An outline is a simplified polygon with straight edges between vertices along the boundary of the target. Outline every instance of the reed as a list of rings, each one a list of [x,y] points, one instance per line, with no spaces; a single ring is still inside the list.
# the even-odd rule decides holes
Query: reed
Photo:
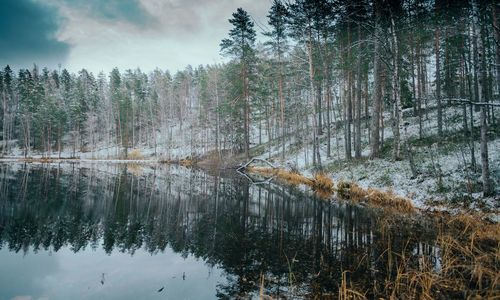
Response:
[[[348,281],[347,276],[348,271],[343,271],[342,273],[340,287],[339,286],[338,300],[363,300],[367,299],[365,295],[365,294],[362,293],[352,288],[352,283]]]
[[[500,224],[491,222],[486,216],[478,213],[458,214],[454,215],[441,213],[430,220],[437,229],[435,246],[439,249],[439,263],[438,267],[432,257],[424,254],[405,256],[405,249],[400,253],[393,253],[389,242],[386,252],[387,257],[394,257],[399,261],[393,273],[389,271],[380,295],[392,299],[449,299],[453,298],[476,299],[500,299],[500,237],[498,233],[500,229]],[[397,227],[398,221],[386,218],[378,222],[389,235]],[[389,258],[388,270],[392,270]]]

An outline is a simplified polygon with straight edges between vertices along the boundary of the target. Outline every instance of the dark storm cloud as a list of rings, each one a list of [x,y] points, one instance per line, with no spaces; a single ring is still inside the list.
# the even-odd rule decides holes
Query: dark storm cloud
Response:
[[[68,0],[64,0],[64,2],[73,7],[80,9],[86,9],[91,17],[104,19],[111,21],[122,21],[139,25],[148,25],[152,20],[151,16],[144,10],[138,0]]]
[[[41,3],[28,0],[3,0],[0,5],[0,65],[10,64],[16,67],[28,67],[35,63],[43,65],[54,65],[60,62],[64,62],[69,52],[69,45],[56,39],[56,34],[58,31],[61,20],[56,10]]]

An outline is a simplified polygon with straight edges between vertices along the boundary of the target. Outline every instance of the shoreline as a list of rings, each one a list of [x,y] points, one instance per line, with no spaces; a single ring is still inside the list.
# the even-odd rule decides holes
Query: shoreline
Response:
[[[273,181],[282,184],[298,186],[304,186],[320,198],[330,201],[335,198],[342,200],[383,209],[387,209],[404,213],[421,212],[435,212],[464,213],[472,215],[479,212],[484,213],[495,213],[496,208],[484,210],[478,209],[469,209],[448,206],[438,202],[430,201],[426,203],[419,202],[395,192],[391,186],[380,187],[374,186],[365,186],[358,181],[352,180],[335,180],[335,174],[324,172],[313,174],[307,171],[295,171],[284,168],[247,167],[244,173],[267,177],[267,181]],[[175,165],[190,168],[198,168],[208,172],[216,170],[237,170],[239,165],[235,165],[235,163],[243,160],[231,156],[232,164],[224,166],[220,161],[207,158],[193,161],[188,159],[167,160],[159,158],[127,159],[78,158],[66,157],[57,158],[51,157],[27,157],[9,156],[0,158],[0,163],[55,164],[65,163],[70,164],[94,164],[103,163],[107,164],[156,165]],[[495,218],[494,222],[499,222]]]

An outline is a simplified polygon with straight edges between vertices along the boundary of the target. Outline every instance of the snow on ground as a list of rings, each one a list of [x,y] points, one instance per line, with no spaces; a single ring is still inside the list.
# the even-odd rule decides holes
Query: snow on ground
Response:
[[[332,138],[331,143],[331,158],[326,158],[326,136],[322,138],[320,149],[323,167],[328,171],[335,182],[344,181],[353,181],[365,188],[371,187],[393,191],[397,194],[411,199],[416,207],[427,208],[432,200],[439,200],[446,202],[460,201],[466,197],[476,200],[482,198],[481,187],[481,172],[473,172],[470,167],[470,147],[465,144],[453,144],[449,143],[425,145],[420,147],[413,147],[414,159],[419,174],[413,178],[408,158],[401,161],[392,161],[389,154],[382,159],[368,160],[370,152],[366,129],[363,129],[362,150],[362,160],[350,162],[345,161],[344,138],[343,131],[338,132],[338,139]],[[314,172],[312,165],[312,148],[309,142],[306,146],[288,153],[285,161],[280,160],[280,145],[274,145],[271,149],[271,158],[275,164],[285,168],[295,167],[304,175],[312,177]],[[490,174],[497,194],[500,194],[500,138],[488,142]],[[462,107],[448,107],[443,110],[443,129],[446,134],[461,133],[463,126]],[[434,108],[424,115],[422,130],[425,139],[437,134],[437,112]],[[417,139],[419,135],[418,117],[406,117],[403,121],[411,123],[406,129],[406,137],[410,139]],[[386,142],[393,138],[393,133],[390,124],[390,114],[384,113],[385,125],[383,135]],[[498,208],[500,200],[496,198],[483,199],[488,206]],[[480,164],[479,142],[476,135],[475,147],[476,151],[476,163]],[[474,124],[477,130],[479,126],[479,112],[474,112]],[[269,156],[269,151],[266,147],[266,152],[258,157],[266,160]],[[289,141],[285,148],[293,150],[293,144],[297,141]],[[470,187],[470,192],[465,191]]]
[[[460,154],[456,152],[440,155],[435,152],[428,154],[434,156],[434,163],[429,160],[423,162],[420,174],[413,179],[408,160],[392,162],[382,159],[367,160],[364,162],[353,166],[349,165],[331,174],[335,182],[342,181],[351,181],[356,182],[361,186],[365,188],[372,187],[383,189],[391,189],[397,194],[404,196],[412,200],[417,207],[428,208],[427,201],[432,199],[449,201],[456,197],[467,195],[463,190],[469,182],[480,183],[480,176],[469,171],[465,165],[463,159]],[[498,155],[498,149],[500,149],[500,139],[489,142],[489,149],[497,149],[490,154],[491,177],[496,177],[497,182],[500,169],[500,155]],[[471,193],[473,198],[481,197],[481,193]],[[441,175],[441,181],[438,179]]]

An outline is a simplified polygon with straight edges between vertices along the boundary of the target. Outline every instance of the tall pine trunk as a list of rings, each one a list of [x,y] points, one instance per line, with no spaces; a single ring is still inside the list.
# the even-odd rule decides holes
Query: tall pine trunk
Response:
[[[371,152],[370,156],[374,158],[379,156],[380,148],[380,123],[382,103],[381,71],[380,46],[380,41],[382,28],[380,22],[380,9],[376,4],[375,11],[375,15],[376,21],[375,25],[374,48],[374,88],[372,106],[371,146]]]
[[[441,91],[441,86],[440,63],[440,30],[439,26],[437,26],[435,32],[435,49],[436,71],[436,89],[437,111],[438,133],[438,135],[441,139],[442,135],[442,129],[443,125],[442,118],[442,114]]]
[[[393,62],[393,74],[392,78],[393,98],[394,103],[393,110],[393,116],[394,120],[393,127],[394,140],[393,149],[393,159],[398,161],[401,157],[401,136],[403,124],[402,117],[402,107],[400,94],[399,71],[399,50],[398,39],[397,35],[395,31],[395,23],[393,18],[391,16],[391,22],[392,42],[394,50],[393,51],[394,55]]]
[[[482,174],[483,192],[484,196],[488,196],[493,194],[493,190],[489,178],[489,162],[488,155],[487,132],[487,113],[488,107],[485,105],[481,105],[480,110],[481,135],[480,144]],[[485,31],[484,18],[480,18],[483,20],[480,25],[478,46],[477,50],[479,83],[478,86],[478,98],[479,102],[488,102],[487,95],[486,55],[484,41]],[[477,9],[476,3],[474,3]]]
[[[357,73],[357,85],[356,90],[357,88],[356,97],[356,114],[355,133],[356,131],[355,140],[355,158],[361,158],[361,120],[362,92],[361,59],[362,55],[361,54],[362,45],[361,36],[361,27],[358,23],[358,38],[359,46],[358,44]]]

